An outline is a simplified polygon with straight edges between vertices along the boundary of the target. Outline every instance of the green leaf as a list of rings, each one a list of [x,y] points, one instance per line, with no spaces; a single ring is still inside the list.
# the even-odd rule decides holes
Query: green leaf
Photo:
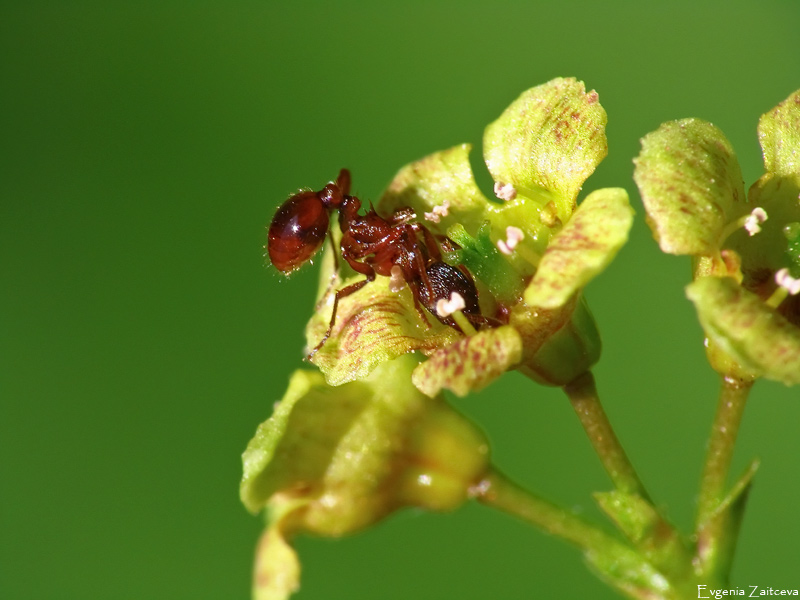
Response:
[[[532,306],[547,308],[556,308],[564,304],[608,265],[628,238],[628,234],[633,222],[633,211],[629,205],[627,192],[620,188],[607,188],[592,192],[580,205],[564,228],[551,240],[535,274],[525,293],[525,301]]]
[[[574,209],[577,196],[584,181],[608,153],[605,132],[607,117],[595,91],[586,93],[583,83],[571,78],[565,79],[559,78],[525,92],[505,110],[501,117],[487,127],[484,137],[484,154],[488,168],[497,183],[513,185],[518,195],[543,208],[552,202],[560,222],[566,222]]]
[[[726,225],[748,212],[740,168],[732,147],[722,132],[712,124],[698,119],[686,119],[666,123],[643,139],[641,152],[635,162],[634,178],[639,188],[648,216],[648,222],[662,250],[672,254],[714,254],[719,250]]]
[[[776,175],[800,178],[800,90],[797,90],[786,99],[770,111],[762,116],[759,122],[758,133],[764,156],[765,171]]]
[[[800,330],[775,311],[763,303],[759,297],[743,288],[730,278],[702,277],[686,287],[687,297],[695,304],[701,324],[710,340],[740,364],[754,373],[789,385],[800,384]]]
[[[338,305],[336,319],[331,335],[322,347],[312,358],[312,362],[322,370],[328,383],[334,386],[366,377],[374,369],[382,363],[416,350],[431,352],[460,338],[462,334],[425,312],[425,323],[416,310],[412,294],[407,286],[397,292],[391,291],[389,278],[380,276],[357,292],[343,298]],[[326,301],[313,315],[306,328],[306,337],[309,348],[315,348],[329,327],[331,315],[334,290],[330,290]],[[343,282],[342,286],[365,279],[361,274]]]
[[[504,326],[494,329],[486,329],[437,351],[426,361],[420,364],[413,372],[412,381],[417,388],[427,395],[433,397],[443,389],[448,389],[462,397],[473,391],[479,391],[520,361],[522,350],[521,338],[515,329],[509,326]]]

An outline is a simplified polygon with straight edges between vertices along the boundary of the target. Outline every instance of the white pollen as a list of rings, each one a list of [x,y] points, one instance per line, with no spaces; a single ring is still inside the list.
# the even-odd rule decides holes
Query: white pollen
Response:
[[[793,296],[800,293],[800,279],[793,278],[790,274],[788,268],[782,268],[775,273],[775,282],[781,287],[787,290],[789,294]]]
[[[506,229],[506,240],[498,240],[497,245],[498,249],[503,253],[510,256],[517,245],[524,237],[524,232],[520,229],[514,226],[508,226]]]
[[[744,226],[750,236],[752,236],[760,232],[761,230],[760,224],[764,222],[768,219],[768,215],[764,209],[760,207],[756,207],[745,219]]]
[[[459,310],[465,309],[465,302],[462,296],[456,292],[452,292],[449,300],[441,299],[438,300],[435,307],[439,316],[446,317]]]
[[[397,265],[395,265],[391,268],[390,275],[389,289],[394,293],[401,291],[405,286],[405,280],[403,276],[402,269]]]
[[[515,188],[512,184],[508,183],[495,182],[494,187],[494,192],[497,197],[502,200],[506,201],[510,201],[516,198],[517,192]]]
[[[450,204],[448,200],[444,200],[442,205],[434,206],[431,212],[424,212],[424,218],[429,221],[435,223],[440,223],[441,217],[449,215],[449,210]]]

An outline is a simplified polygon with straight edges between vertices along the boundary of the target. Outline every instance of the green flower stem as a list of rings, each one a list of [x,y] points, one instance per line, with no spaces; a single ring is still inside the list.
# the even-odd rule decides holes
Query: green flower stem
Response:
[[[476,499],[486,505],[503,511],[539,528],[546,533],[559,537],[584,550],[599,550],[609,546],[625,546],[621,542],[567,510],[537,496],[521,487],[496,470],[490,470],[488,474],[475,489]]]
[[[496,470],[490,470],[484,479],[473,488],[473,494],[478,501],[488,506],[502,511],[529,523],[546,533],[560,538],[578,547],[595,573],[608,584],[630,598],[654,600],[676,600],[680,598],[695,598],[694,594],[681,594],[647,559],[618,539],[572,513],[524,489]]]
[[[563,387],[594,448],[604,467],[617,489],[623,492],[636,494],[646,500],[650,498],[612,428],[599,399],[593,375],[588,371]]]
[[[746,403],[754,381],[745,381],[731,377],[723,377],[717,409],[710,436],[698,499],[698,507],[696,525],[696,532],[701,569],[707,573],[714,568],[722,551],[723,537],[729,525],[728,520],[716,514],[726,496],[726,486],[740,424]]]

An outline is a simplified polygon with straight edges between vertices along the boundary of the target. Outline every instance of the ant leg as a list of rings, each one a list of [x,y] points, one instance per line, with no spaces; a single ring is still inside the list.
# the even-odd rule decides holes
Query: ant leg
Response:
[[[411,234],[405,238],[407,252],[412,256],[413,264],[413,269],[418,275],[422,285],[425,289],[428,297],[431,298],[435,296],[426,268],[425,248],[421,246],[416,235],[417,228],[414,224],[410,226]],[[429,329],[431,326],[425,315],[421,304],[419,300],[420,295],[419,286],[416,280],[412,279],[414,283],[409,285],[413,293],[415,307],[423,322]]]
[[[442,258],[439,246],[434,236],[424,225],[417,223],[418,228],[421,232],[426,246],[431,257],[435,261],[441,261]]]
[[[328,329],[322,339],[308,355],[305,359],[311,360],[318,350],[320,350],[330,336],[335,323],[339,300],[359,290],[369,282],[374,280],[374,274],[372,279],[368,278],[347,286],[337,291],[334,298],[332,313]]]
[[[338,276],[339,267],[338,263],[336,243],[335,242],[332,231],[329,228],[328,234],[328,238],[330,242],[333,254],[334,268],[334,273]]]
[[[357,261],[349,256],[343,247],[343,257],[350,266],[356,271],[366,276],[366,279],[357,282],[349,285],[339,290],[335,293],[331,318],[328,329],[322,339],[306,358],[310,360],[314,355],[324,344],[331,334],[335,323],[339,300],[356,292],[366,285],[367,283],[375,280],[376,275],[371,266]]]
[[[415,308],[423,323],[424,323],[429,330],[431,326],[420,301],[419,300],[419,285],[415,282],[407,282],[412,294],[414,301]]]
[[[320,310],[325,300],[335,286],[339,276],[339,262],[336,245],[331,230],[329,229],[328,234],[328,238],[330,242],[333,256],[334,268],[327,287],[324,293],[320,298],[316,306],[316,310]]]

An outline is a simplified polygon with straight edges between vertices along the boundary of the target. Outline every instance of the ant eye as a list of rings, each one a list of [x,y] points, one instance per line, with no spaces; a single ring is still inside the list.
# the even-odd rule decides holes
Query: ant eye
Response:
[[[271,261],[276,268],[285,273],[289,273],[297,269],[310,259],[319,249],[323,243],[329,227],[329,215],[323,203],[315,192],[300,192],[293,196],[278,209],[269,227],[268,242],[268,252]]]

